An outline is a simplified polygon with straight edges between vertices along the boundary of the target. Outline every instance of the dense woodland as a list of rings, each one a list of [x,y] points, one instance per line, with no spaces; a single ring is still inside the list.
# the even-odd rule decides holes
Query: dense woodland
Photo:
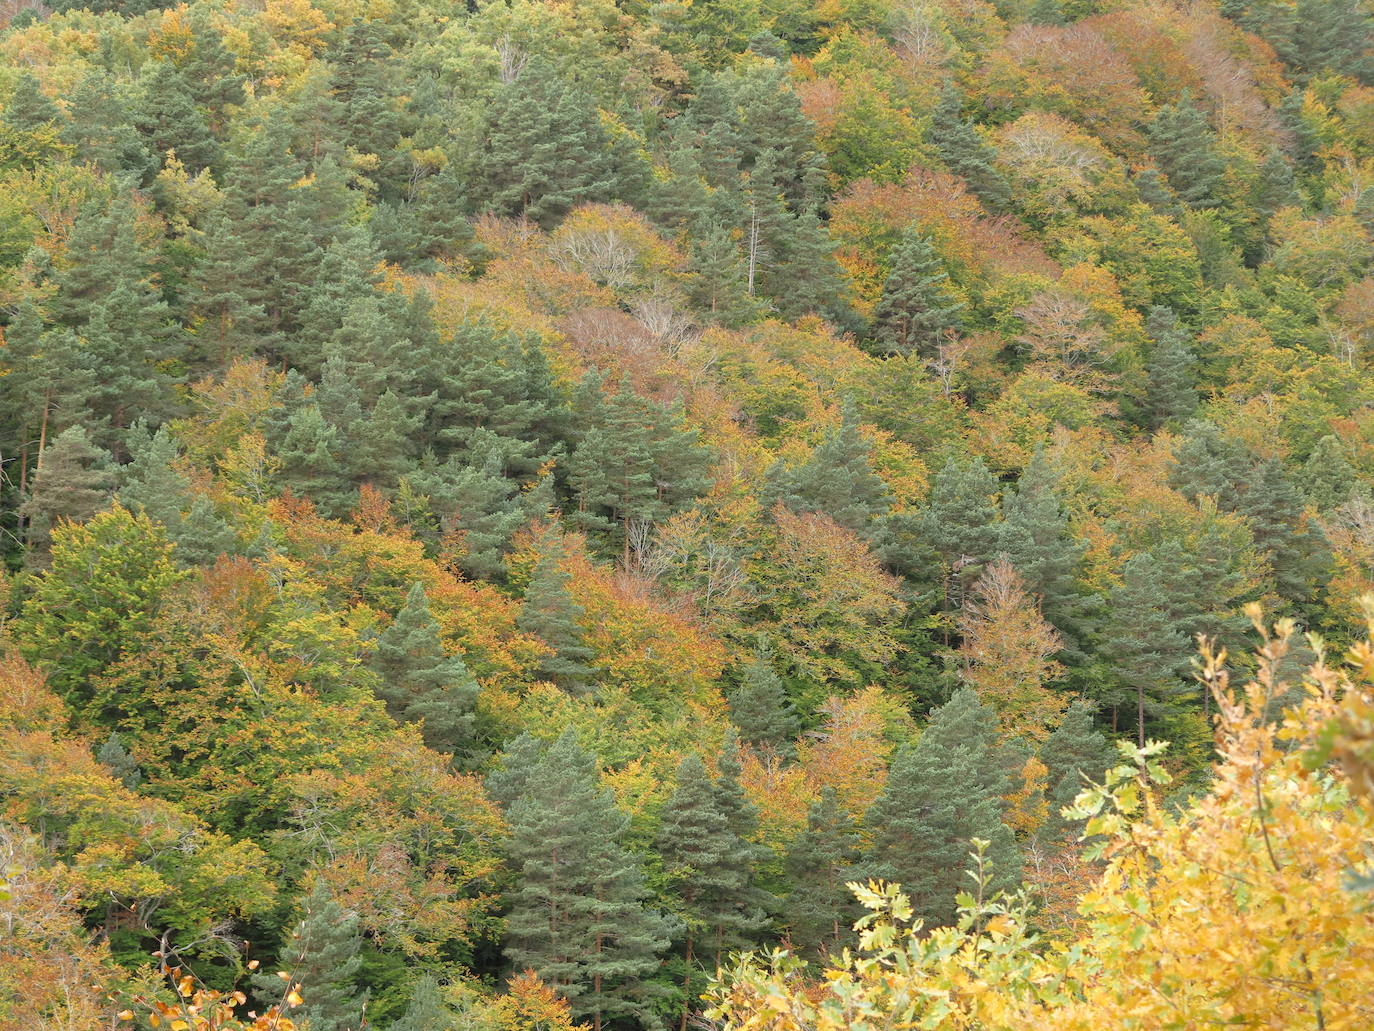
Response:
[[[194,0],[9,0],[0,7],[0,878],[0,1029],[49,1031],[122,1027],[530,1031],[877,1027],[904,1005],[912,1027],[1374,1027],[1374,935],[1358,873],[1374,845],[1374,657],[1360,596],[1374,590],[1374,15],[1366,0]],[[864,948],[827,973],[827,953]]]

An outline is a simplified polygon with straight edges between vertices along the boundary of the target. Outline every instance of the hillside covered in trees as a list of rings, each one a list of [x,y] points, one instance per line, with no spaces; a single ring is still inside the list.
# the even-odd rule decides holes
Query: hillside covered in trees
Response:
[[[0,14],[0,1030],[665,1031],[669,1028],[950,1028],[1371,1027],[1374,745],[1374,249],[1374,10],[1367,0],[649,0],[6,0]]]

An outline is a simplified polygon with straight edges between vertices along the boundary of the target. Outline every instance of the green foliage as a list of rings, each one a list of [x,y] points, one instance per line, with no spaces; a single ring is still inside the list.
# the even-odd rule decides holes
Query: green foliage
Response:
[[[324,880],[318,880],[304,901],[302,918],[296,925],[279,960],[289,979],[280,979],[275,973],[261,972],[254,975],[253,983],[262,1006],[282,1005],[293,986],[306,1001],[296,1013],[309,1027],[321,1031],[345,1031],[358,1026],[365,1003],[353,981],[360,965],[359,954],[361,943],[358,914],[344,908],[331,896]]]
[[[888,352],[901,355],[917,353],[933,354],[940,345],[948,342],[962,327],[962,315],[965,305],[950,293],[948,276],[941,260],[928,240],[917,231],[909,230],[894,249],[890,261],[890,270],[878,305],[874,313],[874,336]]]

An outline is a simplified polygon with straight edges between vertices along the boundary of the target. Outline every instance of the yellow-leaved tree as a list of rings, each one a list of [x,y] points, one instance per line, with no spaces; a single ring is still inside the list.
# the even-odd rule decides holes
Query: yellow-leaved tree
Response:
[[[1043,940],[1031,929],[1023,899],[985,898],[981,888],[989,880],[978,855],[956,926],[927,930],[915,922],[899,885],[852,885],[866,909],[858,952],[842,955],[817,979],[785,952],[739,960],[710,990],[711,1016],[727,1028],[823,1031],[894,1027],[1034,1031],[1098,1031],[1105,1029],[1306,1028],[1345,1031],[1374,1027],[1374,893],[1368,891],[1374,844],[1369,712],[1374,711],[1374,598],[1367,598],[1368,635],[1344,663],[1328,659],[1322,641],[1310,640],[1318,658],[1302,677],[1302,700],[1273,721],[1271,703],[1292,689],[1279,674],[1296,632],[1289,620],[1269,629],[1252,613],[1262,639],[1255,676],[1237,691],[1228,682],[1224,655],[1204,640],[1200,675],[1216,700],[1218,760],[1211,788],[1180,812],[1161,804],[1156,787],[1168,778],[1158,760],[1164,744],[1120,745],[1124,762],[1080,796],[1070,814],[1083,820],[1104,865],[1100,877],[1080,902],[1081,921],[1065,940]]]

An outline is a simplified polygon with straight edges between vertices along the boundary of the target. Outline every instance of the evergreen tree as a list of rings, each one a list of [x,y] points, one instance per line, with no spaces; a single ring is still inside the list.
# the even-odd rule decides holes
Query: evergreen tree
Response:
[[[73,149],[76,160],[92,164],[111,176],[133,171],[141,178],[153,162],[138,131],[130,122],[128,112],[134,105],[130,99],[123,96],[117,83],[110,75],[98,68],[88,72],[77,84],[70,97],[70,118],[62,129],[62,140]]]
[[[405,603],[390,626],[379,635],[372,664],[381,678],[378,691],[394,718],[403,721],[421,721],[426,745],[464,758],[473,745],[473,720],[479,686],[460,656],[446,654],[441,641],[439,624],[431,613],[423,584],[413,584]]]
[[[135,789],[143,778],[137,763],[124,746],[118,735],[113,731],[96,752],[96,759],[109,770],[116,780],[131,790]]]
[[[1157,306],[1150,310],[1147,326],[1154,343],[1146,363],[1147,384],[1143,416],[1149,429],[1158,429],[1170,422],[1183,423],[1195,414],[1199,402],[1195,372],[1196,358],[1190,348],[1188,335],[1170,309]]]
[[[536,789],[531,779],[538,766],[546,744],[528,732],[523,732],[518,736],[505,744],[499,756],[499,763],[486,775],[485,784],[488,795],[506,810],[524,795]]]
[[[1221,183],[1226,165],[1225,160],[1217,150],[1215,136],[1203,114],[1186,94],[1174,105],[1166,105],[1159,110],[1148,131],[1150,151],[1167,178],[1171,188],[1183,203],[1191,208],[1213,207],[1219,203],[1216,192]]]
[[[1074,634],[1078,599],[1075,577],[1085,546],[1072,535],[1060,492],[1058,474],[1043,450],[1037,449],[1023,470],[1014,491],[1008,491],[1003,500],[1003,521],[998,527],[998,547],[1020,575],[1030,594],[1037,596],[1046,618],[1064,633]]]
[[[1250,478],[1237,509],[1250,525],[1257,549],[1267,554],[1275,585],[1281,598],[1291,603],[1300,603],[1309,599],[1327,578],[1331,557],[1327,541],[1320,527],[1306,516],[1302,497],[1294,481],[1279,459],[1272,458],[1258,464]]]
[[[1244,445],[1222,432],[1214,423],[1194,419],[1184,427],[1184,438],[1176,449],[1169,475],[1169,485],[1192,500],[1205,495],[1214,497],[1223,511],[1233,511],[1237,508],[1253,463],[1251,456]]]
[[[1001,797],[1007,785],[1003,762],[991,741],[996,722],[992,712],[979,704],[971,689],[960,689],[947,705],[936,711],[917,743],[902,750],[892,762],[886,786],[863,819],[872,832],[872,844],[863,862],[868,876],[897,881],[911,897],[916,914],[931,924],[947,924],[955,917],[955,895],[967,888],[973,838],[987,839],[995,889],[1013,887],[1020,877],[1020,863],[1012,831],[1003,823]]]
[[[1259,169],[1252,189],[1251,204],[1265,223],[1281,208],[1293,205],[1299,205],[1301,201],[1292,167],[1279,148],[1271,148]]]
[[[793,743],[800,729],[798,718],[788,698],[781,679],[774,670],[766,655],[761,653],[742,668],[738,684],[729,695],[730,719],[744,742],[759,747],[766,747],[783,756],[791,755]]]
[[[361,1024],[363,1004],[354,981],[360,965],[359,951],[362,945],[358,913],[346,909],[332,897],[323,879],[318,879],[305,901],[303,915],[279,957],[279,966],[290,975],[289,984],[299,984],[304,1003],[300,1009],[291,1011],[292,1018],[301,1021],[314,1031],[355,1031]],[[289,983],[264,970],[252,976],[262,1006],[282,1004]]]
[[[817,512],[827,515],[840,525],[862,534],[871,532],[875,521],[887,513],[891,506],[891,496],[884,482],[872,468],[871,445],[860,433],[852,412],[846,408],[839,426],[822,441],[804,464],[790,468],[780,461],[769,469],[767,495],[770,502],[783,504],[795,512]]]
[[[967,461],[952,459],[934,476],[927,502],[918,518],[917,530],[921,543],[933,553],[940,566],[943,580],[942,593],[946,612],[958,607],[965,591],[981,574],[982,569],[998,550],[1000,530],[996,523],[998,483],[980,457]]]
[[[655,1005],[665,988],[651,979],[676,928],[674,922],[646,904],[648,893],[638,861],[622,844],[630,818],[617,809],[611,792],[601,786],[594,758],[579,746],[572,731],[567,731],[551,746],[528,776],[529,790],[511,805],[509,851],[519,885],[511,892],[505,951],[515,970],[529,969],[568,999],[573,1017],[589,1020],[594,1031],[619,1020],[632,1019],[647,1029],[660,1028]]]
[[[456,561],[465,574],[476,578],[498,580],[504,577],[504,555],[514,533],[529,517],[545,514],[530,509],[516,498],[519,484],[501,474],[502,454],[493,449],[480,465],[469,464],[452,455],[443,465],[435,462],[431,453],[405,480],[414,493],[427,499],[427,514],[434,519],[432,533],[436,543],[441,540],[458,542],[461,546]]]
[[[411,989],[405,1010],[399,1018],[390,1024],[390,1031],[456,1031],[454,1016],[445,1002],[438,982],[433,976],[424,975],[415,982]]]
[[[1349,450],[1339,437],[1329,434],[1319,439],[1295,480],[1308,501],[1323,513],[1332,511],[1347,501],[1359,482],[1359,477],[1349,458]]]
[[[930,140],[951,172],[964,178],[975,195],[992,210],[1004,210],[1010,205],[1011,193],[1006,180],[994,165],[995,153],[990,145],[985,142],[972,125],[963,119],[961,111],[961,97],[953,87],[947,87],[933,112]]]
[[[962,328],[963,302],[954,297],[949,288],[949,279],[941,260],[928,240],[916,230],[909,229],[893,250],[889,275],[884,283],[882,295],[874,312],[874,336],[887,352],[902,355],[917,353],[928,354]]]
[[[1049,810],[1048,830],[1053,834],[1065,826],[1060,811],[1072,803],[1089,781],[1100,782],[1107,769],[1112,765],[1115,753],[1106,737],[1094,725],[1092,708],[1083,700],[1077,699],[1067,709],[1059,725],[1040,748],[1039,758],[1048,771],[1046,797]]]
[[[191,174],[216,164],[219,157],[219,145],[211,133],[204,117],[196,106],[194,98],[183,73],[168,60],[153,64],[151,72],[145,70],[133,122],[146,141],[147,147],[156,158],[155,166],[160,165],[168,151],[175,151],[177,157]]]
[[[793,950],[822,961],[848,939],[853,924],[863,913],[847,884],[856,878],[855,868],[861,857],[861,839],[850,816],[839,803],[834,787],[826,785],[808,809],[806,829],[796,837],[788,848],[784,865],[791,887],[782,909],[782,921]]]
[[[579,202],[610,199],[614,181],[609,152],[610,141],[590,97],[563,79],[549,61],[536,56],[528,62],[515,80],[503,86],[491,102],[480,163],[481,195],[492,209],[505,214],[524,216],[548,229]]]
[[[18,76],[3,110],[3,122],[7,126],[20,131],[28,132],[61,123],[64,119],[61,109],[44,93],[40,81],[30,72],[25,71]]]
[[[1129,558],[1122,570],[1122,582],[1110,592],[1103,647],[1121,691],[1106,699],[1117,709],[1134,703],[1138,744],[1145,744],[1147,718],[1156,718],[1169,712],[1182,690],[1180,671],[1188,656],[1188,642],[1170,605],[1173,585],[1179,582],[1156,556],[1147,550]]]
[[[60,519],[84,522],[106,505],[115,489],[115,474],[109,453],[93,444],[80,426],[73,426],[54,438],[40,456],[29,494],[18,510],[19,517],[27,528],[26,536],[31,560],[38,563],[45,561],[52,530]]]
[[[754,869],[762,858],[759,847],[746,840],[740,831],[749,827],[753,811],[731,779],[734,770],[723,768],[719,783],[712,782],[700,758],[694,752],[682,760],[676,772],[676,789],[665,807],[656,844],[657,853],[662,857],[675,913],[683,922],[684,1007],[679,1026],[684,1028],[705,983],[703,960],[718,967],[728,951],[747,947],[767,923],[765,907],[769,897],[754,885]]]
[[[1298,0],[1290,23],[1294,29],[1290,45],[1277,47],[1284,59],[1295,65],[1309,78],[1330,74],[1349,76],[1366,85],[1374,84],[1374,57],[1370,53],[1369,40],[1374,37],[1374,14],[1358,0]]]
[[[572,597],[567,586],[572,577],[561,568],[562,548],[555,543],[548,546],[534,567],[517,620],[518,629],[537,637],[551,649],[551,653],[541,658],[536,674],[573,694],[586,692],[593,671],[587,664],[594,654],[583,642],[583,633],[579,623],[583,610]]]
[[[689,269],[692,277],[689,296],[693,304],[708,311],[715,320],[726,326],[739,326],[752,321],[759,313],[759,307],[749,295],[745,266],[738,243],[727,226],[718,221],[703,218],[695,226],[690,240]]]

